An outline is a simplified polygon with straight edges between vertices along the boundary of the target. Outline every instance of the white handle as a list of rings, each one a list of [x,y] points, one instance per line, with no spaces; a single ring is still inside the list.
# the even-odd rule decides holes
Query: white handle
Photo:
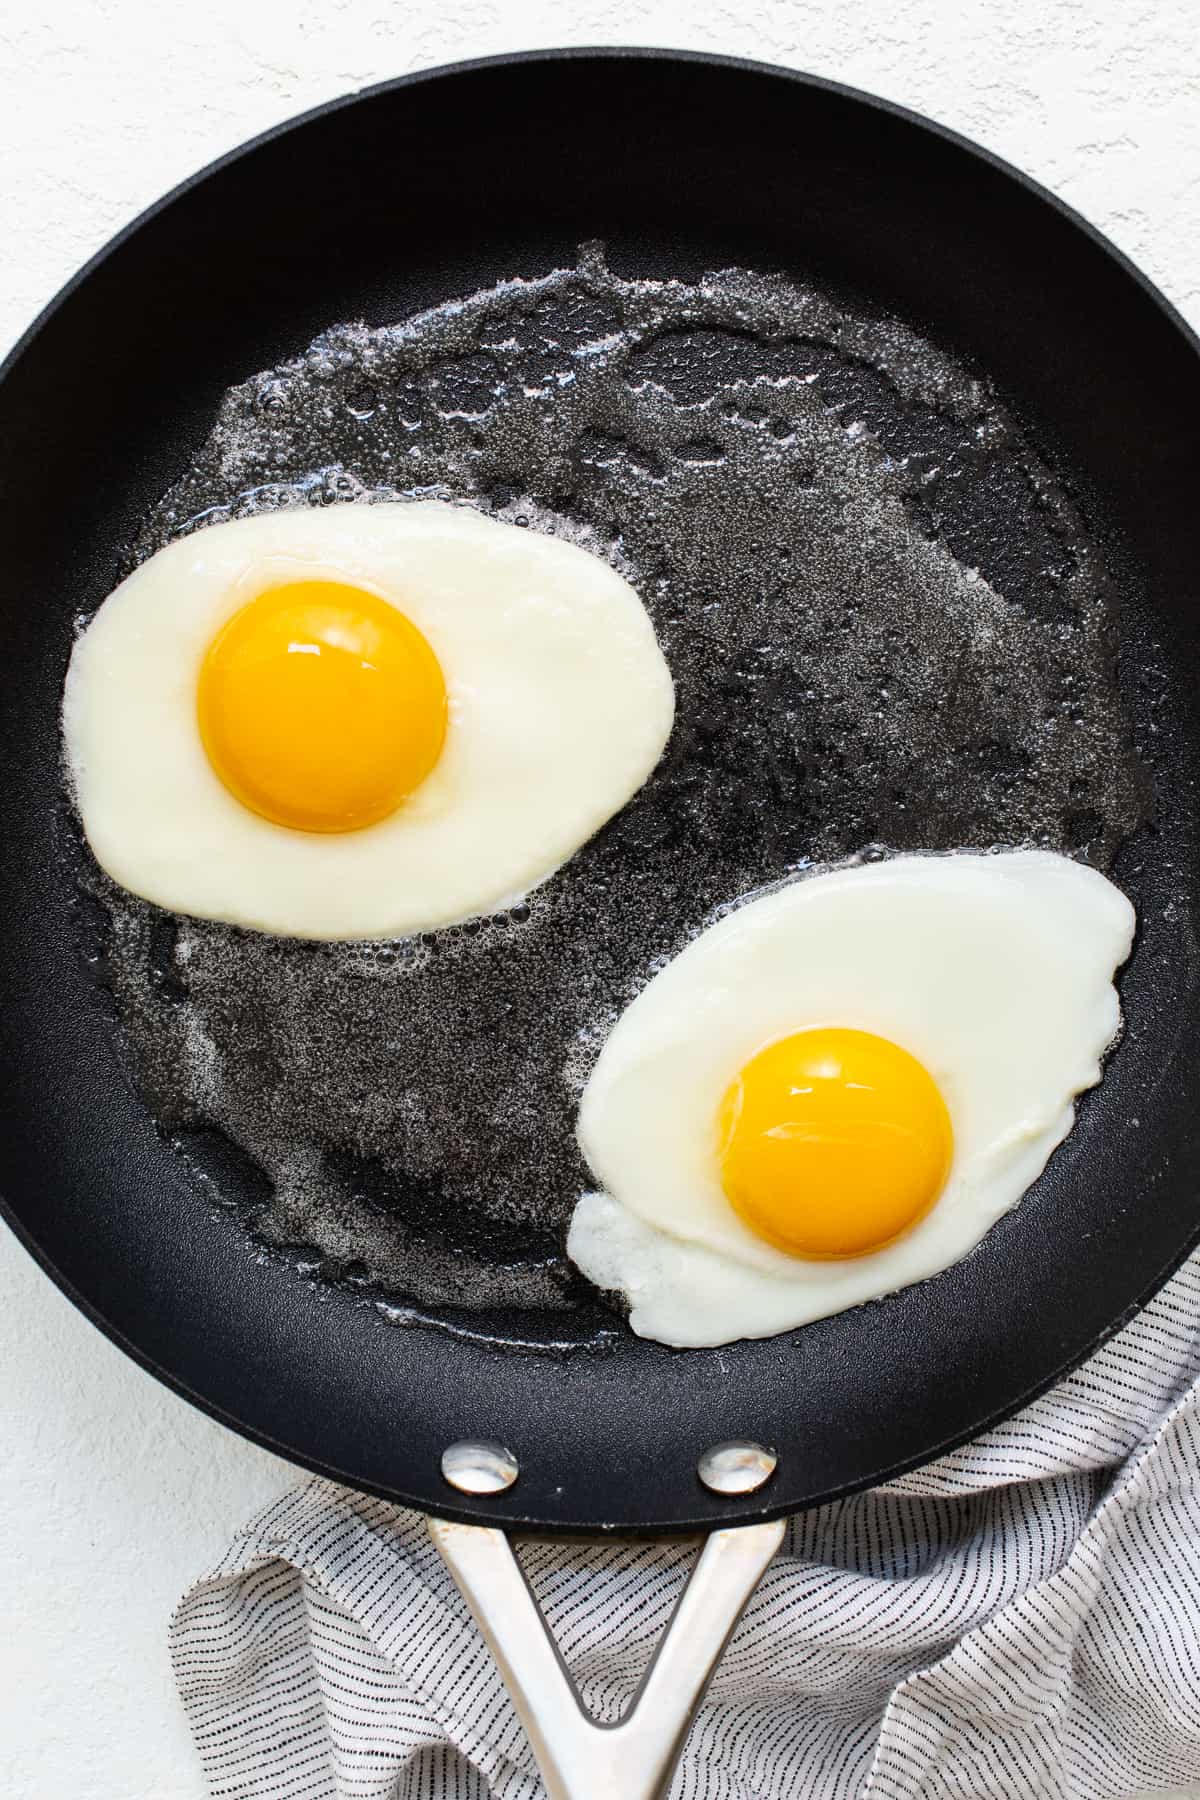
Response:
[[[588,1715],[506,1535],[498,1529],[456,1524],[430,1517],[428,1530],[461,1590],[493,1654],[527,1734],[551,1800],[661,1800],[709,1680],[743,1610],[783,1538],[785,1521],[718,1530],[709,1536],[629,1708],[615,1725],[601,1725]]]

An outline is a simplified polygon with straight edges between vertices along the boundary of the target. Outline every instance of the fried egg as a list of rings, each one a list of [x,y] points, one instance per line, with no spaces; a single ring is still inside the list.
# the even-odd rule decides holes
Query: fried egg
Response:
[[[808,876],[737,907],[706,929],[648,983],[610,1032],[581,1096],[577,1137],[600,1190],[578,1201],[569,1232],[568,1254],[595,1285],[627,1296],[633,1331],[675,1346],[713,1345],[785,1331],[934,1275],[964,1257],[1029,1188],[1073,1125],[1075,1095],[1096,1083],[1121,1019],[1112,976],[1130,951],[1136,917],[1129,901],[1099,872],[1048,852],[903,856]]]
[[[657,762],[673,723],[672,679],[639,596],[615,570],[582,547],[433,500],[284,511],[202,529],[156,553],[109,596],[74,646],[64,691],[63,724],[67,762],[84,830],[98,862],[117,883],[164,908],[284,935],[332,940],[400,936],[500,909],[546,878],[635,793]]]

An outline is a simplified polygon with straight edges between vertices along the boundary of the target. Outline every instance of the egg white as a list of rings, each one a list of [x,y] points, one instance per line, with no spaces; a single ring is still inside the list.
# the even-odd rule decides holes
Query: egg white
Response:
[[[1121,1024],[1113,973],[1130,952],[1136,916],[1128,900],[1100,873],[1052,853],[910,855],[807,877],[739,907],[705,930],[644,988],[607,1038],[581,1098],[578,1125],[580,1147],[603,1191],[580,1199],[569,1231],[568,1254],[595,1285],[627,1295],[633,1331],[675,1346],[711,1345],[788,1330],[935,1274],[963,1257],[1024,1194],[1073,1125],[1073,1096],[1100,1080],[1102,1057]],[[800,1261],[758,1239],[730,1207],[719,1180],[716,1119],[723,1093],[742,1066],[763,1046],[804,1028],[836,1025],[873,1032],[901,1045],[923,1063],[943,1093],[955,1136],[948,1184],[930,1213],[903,1239],[867,1256],[843,1261]]]
[[[164,908],[280,934],[332,940],[400,936],[499,909],[547,877],[636,792],[658,760],[673,722],[673,685],[650,621],[633,587],[599,558],[574,545],[436,501],[285,511],[206,528],[161,550],[112,592],[74,646],[64,692],[63,727],[68,764],[87,839],[100,865],[122,886]],[[358,584],[393,604],[422,631],[440,661],[448,689],[449,723],[442,757],[422,785],[390,817],[357,832],[321,835],[281,827],[248,811],[226,790],[207,760],[197,725],[195,688],[207,648],[228,618],[263,589],[303,578]]]

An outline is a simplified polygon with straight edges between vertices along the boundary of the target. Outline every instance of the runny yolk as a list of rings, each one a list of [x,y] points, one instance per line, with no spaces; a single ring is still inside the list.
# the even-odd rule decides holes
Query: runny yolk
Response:
[[[893,1042],[865,1031],[818,1027],[793,1034],[763,1048],[742,1069],[723,1097],[718,1120],[721,1174],[725,1193],[735,1211],[758,1237],[797,1257],[822,1260],[856,1257],[880,1249],[908,1231],[932,1207],[945,1184],[954,1142],[948,1112],[933,1079],[916,1059]]]
[[[200,732],[208,758],[222,783],[244,806],[279,825],[310,832],[350,832],[391,814],[429,774],[441,754],[446,728],[446,689],[441,667],[427,639],[404,615],[376,595],[348,584],[313,580],[276,587],[258,595],[230,618],[208,648],[200,675],[197,700]]]

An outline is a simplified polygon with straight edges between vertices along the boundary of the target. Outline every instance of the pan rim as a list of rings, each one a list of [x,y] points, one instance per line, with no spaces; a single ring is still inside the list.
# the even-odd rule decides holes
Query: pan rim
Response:
[[[94,252],[37,312],[0,362],[0,382],[4,381],[47,324],[83,283],[129,240],[181,198],[257,150],[294,131],[366,100],[449,77],[529,65],[590,60],[677,63],[718,68],[793,84],[854,101],[932,134],[1012,181],[1080,231],[1131,279],[1200,356],[1200,334],[1136,262],[1081,212],[1015,164],[966,135],[903,104],[846,83],[782,65],[720,53],[659,46],[598,46],[549,47],[454,61],[392,77],[323,101],[267,128],[206,163],[142,209]]]

